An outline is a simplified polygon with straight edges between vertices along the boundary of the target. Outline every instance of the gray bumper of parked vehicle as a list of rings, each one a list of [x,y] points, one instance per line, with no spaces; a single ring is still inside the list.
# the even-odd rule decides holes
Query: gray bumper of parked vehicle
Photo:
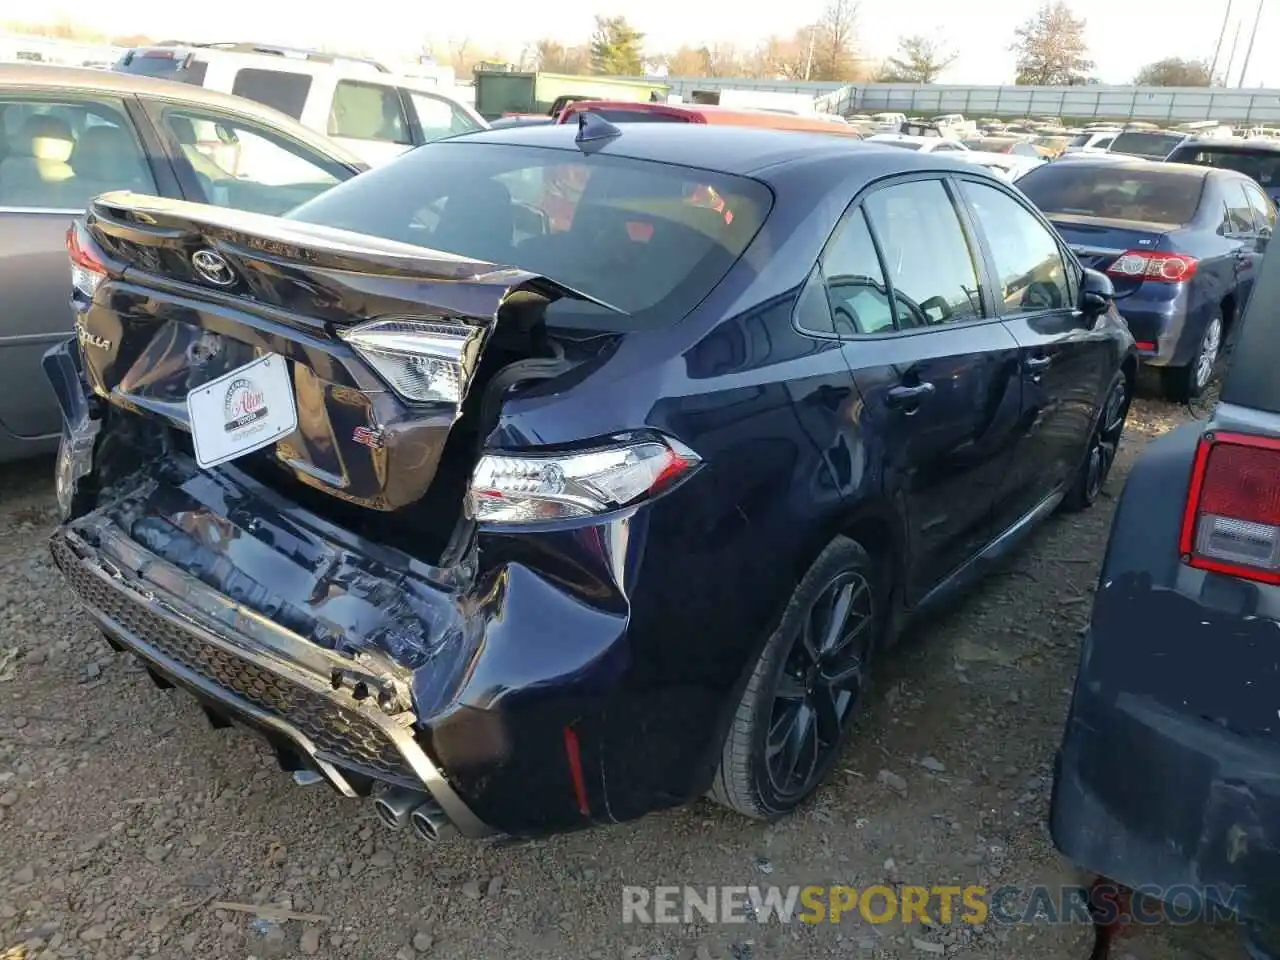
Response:
[[[1085,639],[1082,663],[1064,741],[1057,759],[1050,827],[1056,847],[1079,865],[1132,887],[1160,887],[1166,900],[1172,887],[1185,886],[1263,922],[1280,921],[1280,715],[1276,713],[1275,676],[1280,631],[1273,621],[1211,609],[1176,591],[1152,588],[1140,575],[1110,582],[1100,589],[1091,630]]]

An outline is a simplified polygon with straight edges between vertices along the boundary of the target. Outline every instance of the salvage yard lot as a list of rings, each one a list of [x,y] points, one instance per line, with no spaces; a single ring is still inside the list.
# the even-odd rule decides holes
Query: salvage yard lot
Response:
[[[128,656],[113,654],[73,603],[46,551],[55,509],[47,461],[0,471],[0,956],[115,958],[353,957],[390,960],[424,957],[671,958],[910,957],[1087,958],[1093,934],[1086,926],[952,928],[867,924],[851,914],[840,925],[622,925],[622,885],[851,884],[879,883],[1020,885],[1077,883],[1080,877],[1052,852],[1045,826],[1051,767],[1116,495],[1143,443],[1187,418],[1183,409],[1144,398],[1136,403],[1107,494],[1091,512],[1052,519],[1010,563],[956,610],[913,632],[879,664],[877,691],[830,783],[796,816],[771,827],[749,822],[706,803],[628,825],[518,845],[425,845],[409,832],[388,832],[368,804],[342,800],[323,787],[297,788],[250,734],[212,730],[191,698],[160,691]],[[1115,960],[1234,960],[1242,955],[1229,929],[1149,929],[1120,940]],[[272,904],[313,918],[277,922],[217,907],[217,903]],[[2,953],[27,941],[29,953]]]

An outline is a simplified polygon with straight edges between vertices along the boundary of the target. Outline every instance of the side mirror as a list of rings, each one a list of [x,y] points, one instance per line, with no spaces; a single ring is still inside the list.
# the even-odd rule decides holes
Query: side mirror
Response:
[[[1110,278],[1104,273],[1086,268],[1083,272],[1080,295],[1080,308],[1083,314],[1092,321],[1105,312],[1115,300],[1114,286]]]

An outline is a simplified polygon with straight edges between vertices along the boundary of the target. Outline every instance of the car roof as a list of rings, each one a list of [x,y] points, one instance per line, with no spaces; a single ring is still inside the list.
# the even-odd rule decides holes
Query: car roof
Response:
[[[867,172],[877,176],[897,170],[928,169],[980,169],[976,165],[926,156],[876,143],[874,139],[859,140],[837,134],[717,125],[657,124],[619,124],[622,133],[615,138],[586,145],[587,152],[680,165],[745,176],[756,176],[766,169],[833,157],[847,157],[851,164],[865,164]],[[580,152],[575,140],[577,125],[568,124],[505,127],[469,133],[462,137],[443,140],[436,143],[497,143]]]
[[[1237,141],[1208,138],[1193,138],[1180,145],[1179,150],[1190,147],[1201,148],[1211,148],[1222,152],[1239,153],[1280,153],[1280,143],[1262,140],[1253,140]]]
[[[0,91],[17,87],[52,92],[83,91],[121,96],[146,96],[183,103],[190,106],[211,108],[270,123],[306,143],[324,147],[334,158],[355,166],[365,166],[354,155],[306,127],[286,114],[256,101],[211,90],[198,85],[109,70],[41,64],[0,63]]]

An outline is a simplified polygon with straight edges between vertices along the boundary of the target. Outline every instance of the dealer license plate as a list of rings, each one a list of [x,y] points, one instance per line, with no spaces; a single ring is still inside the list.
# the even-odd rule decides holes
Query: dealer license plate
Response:
[[[260,449],[292,433],[297,428],[297,414],[292,384],[285,358],[270,353],[190,392],[187,398],[188,416],[197,463],[202,468],[212,467]]]

